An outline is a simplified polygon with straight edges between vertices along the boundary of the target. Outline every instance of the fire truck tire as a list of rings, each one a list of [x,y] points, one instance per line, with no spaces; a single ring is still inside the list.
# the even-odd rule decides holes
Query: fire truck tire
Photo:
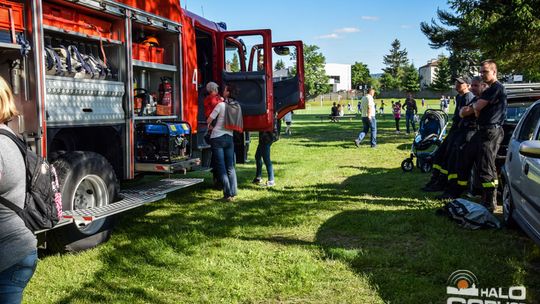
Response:
[[[59,178],[64,210],[84,209],[106,205],[113,202],[118,195],[119,185],[113,169],[109,162],[100,154],[92,152],[75,151],[61,155],[53,164],[56,169]],[[115,222],[115,217],[108,217],[94,221],[82,228],[73,223],[47,232],[47,247],[51,252],[78,251],[85,250],[96,246],[108,240]]]

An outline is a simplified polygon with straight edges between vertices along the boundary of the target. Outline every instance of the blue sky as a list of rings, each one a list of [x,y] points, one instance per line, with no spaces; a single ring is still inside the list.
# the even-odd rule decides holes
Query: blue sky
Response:
[[[231,30],[268,28],[272,30],[273,41],[302,40],[308,44],[317,44],[329,63],[340,63],[351,64],[357,61],[367,63],[371,73],[380,73],[383,67],[382,58],[389,51],[391,43],[396,37],[408,51],[410,60],[418,67],[425,64],[429,59],[434,58],[445,51],[441,49],[435,50],[430,48],[427,39],[420,30],[420,22],[430,20],[435,17],[437,8],[448,9],[447,0],[412,0],[402,1],[390,0],[368,1],[364,0],[356,1],[334,0],[328,1],[291,0],[255,1],[181,0],[182,7],[187,6],[188,10],[213,21],[225,21]]]

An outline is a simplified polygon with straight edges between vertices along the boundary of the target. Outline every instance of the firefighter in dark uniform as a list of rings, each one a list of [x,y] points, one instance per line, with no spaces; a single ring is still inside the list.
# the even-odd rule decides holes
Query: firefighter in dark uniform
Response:
[[[447,183],[449,181],[457,179],[454,168],[452,176],[449,176],[449,172],[448,170],[450,167],[455,168],[454,164],[449,163],[452,161],[449,156],[456,145],[456,136],[460,134],[459,127],[460,119],[459,112],[461,107],[471,102],[474,96],[469,90],[469,84],[470,80],[466,77],[457,77],[455,83],[455,88],[459,94],[456,98],[456,106],[452,120],[452,125],[446,136],[433,157],[433,172],[430,181],[421,189],[426,192],[431,192],[444,191],[448,187]]]
[[[470,140],[470,128],[475,126],[475,117],[463,119],[459,114],[461,109],[465,106],[471,105],[475,97],[473,93],[469,91],[470,85],[470,79],[467,77],[457,77],[455,83],[455,89],[459,94],[456,98],[456,110],[453,117],[452,129],[453,131],[452,141],[448,143],[448,149],[445,156],[446,158],[445,168],[447,172],[447,180],[443,195],[438,196],[439,199],[457,198],[457,186],[457,163],[462,155],[462,151],[460,148],[464,145],[467,140],[467,135]]]
[[[496,207],[496,197],[498,182],[495,161],[498,150],[504,136],[502,125],[506,117],[507,100],[507,96],[505,88],[497,79],[497,70],[496,63],[491,60],[487,60],[482,63],[480,71],[483,81],[489,86],[480,96],[477,101],[463,110],[465,113],[474,111],[477,121],[477,131],[473,136],[469,144],[465,146],[463,156],[458,164],[458,186],[463,188],[467,186],[470,174],[470,169],[474,163],[476,167],[477,175],[482,186],[482,204],[492,212]]]

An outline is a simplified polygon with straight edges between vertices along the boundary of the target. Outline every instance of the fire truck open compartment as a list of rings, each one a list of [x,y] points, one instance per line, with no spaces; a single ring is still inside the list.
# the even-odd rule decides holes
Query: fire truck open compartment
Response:
[[[163,23],[159,28],[148,16],[139,16],[132,19],[132,43],[133,47],[132,64],[134,92],[135,150],[135,173],[154,172],[166,173],[185,172],[188,168],[198,165],[198,161],[190,158],[192,150],[191,135],[192,127],[186,122],[181,121],[181,108],[180,53],[180,30],[172,24]]]
[[[38,234],[54,251],[65,249],[78,250],[92,247],[107,240],[114,222],[114,215],[162,198],[170,191],[199,183],[201,179],[160,180],[157,184],[137,186],[124,183],[121,190],[120,181],[128,181],[147,173],[182,173],[199,165],[200,161],[192,156],[193,150],[208,151],[208,146],[192,138],[192,134],[203,135],[202,93],[208,80],[219,84],[234,83],[239,90],[238,98],[245,108],[244,126],[247,131],[271,130],[275,116],[272,89],[271,30],[225,32],[226,27],[182,10],[178,1],[160,0],[43,0],[0,0],[0,4],[11,6],[11,11],[0,5],[0,17],[14,21],[0,23],[0,74],[13,88],[16,105],[22,115],[10,123],[11,128],[25,137],[33,150],[54,164],[60,180],[65,216],[58,228]],[[246,47],[239,37],[250,44],[263,44],[264,67],[255,71],[247,71]],[[243,133],[237,151],[245,155],[238,160],[245,159],[248,133]],[[240,69],[232,72],[233,58],[226,58],[226,52],[237,54]],[[255,37],[257,41],[250,43],[250,37]]]

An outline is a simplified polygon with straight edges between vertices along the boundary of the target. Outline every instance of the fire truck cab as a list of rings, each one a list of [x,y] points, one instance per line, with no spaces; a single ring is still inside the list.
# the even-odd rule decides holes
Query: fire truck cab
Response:
[[[184,173],[201,165],[201,158],[208,163],[209,147],[203,138],[207,128],[203,109],[204,87],[210,80],[219,84],[234,83],[239,89],[239,102],[243,109],[245,133],[237,135],[238,151],[244,160],[249,142],[249,131],[272,130],[275,122],[287,112],[304,106],[302,42],[298,41],[273,43],[270,30],[227,31],[224,23],[215,23],[180,8],[180,2],[131,0],[0,0],[0,53],[4,59],[0,64],[0,74],[12,87],[20,116],[9,124],[38,153],[53,163],[59,176],[63,200],[64,218],[55,229],[37,234],[53,250],[78,250],[91,247],[107,239],[116,214],[165,197],[167,193],[199,183],[203,179],[167,178],[153,183],[120,189],[120,181],[127,181],[146,174]],[[291,66],[279,75],[275,75],[273,58],[281,56]]]
[[[254,30],[228,31],[225,23],[215,23],[188,11],[184,11],[182,22],[183,26],[182,40],[185,57],[184,66],[184,100],[195,102],[189,109],[196,112],[185,115],[192,118],[189,123],[197,126],[197,145],[202,152],[208,146],[203,137],[207,130],[206,120],[203,109],[203,101],[206,94],[205,85],[212,80],[221,86],[233,83],[238,90],[238,101],[243,109],[245,134],[235,134],[235,149],[237,156],[237,162],[244,162],[247,157],[247,149],[249,145],[249,131],[271,131],[277,121],[290,111],[304,108],[304,66],[302,41],[273,42],[270,29]],[[287,62],[289,66],[275,72],[274,67],[278,61]],[[208,159],[202,154],[203,161],[207,163]]]

